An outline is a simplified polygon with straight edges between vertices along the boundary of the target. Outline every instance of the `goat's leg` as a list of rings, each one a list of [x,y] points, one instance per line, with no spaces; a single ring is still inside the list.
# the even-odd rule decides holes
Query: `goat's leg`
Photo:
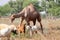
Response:
[[[0,36],[0,40],[3,40],[1,38]]]
[[[10,40],[10,35],[8,35],[7,38],[7,40]]]

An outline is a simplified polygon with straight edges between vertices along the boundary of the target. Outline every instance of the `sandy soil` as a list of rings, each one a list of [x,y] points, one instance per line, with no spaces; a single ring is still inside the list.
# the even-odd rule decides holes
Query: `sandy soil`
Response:
[[[56,20],[52,19],[42,19],[42,23],[44,30],[44,34],[40,33],[38,34],[34,34],[34,37],[33,35],[31,39],[28,34],[25,34],[29,36],[23,36],[22,34],[21,38],[20,38],[16,36],[12,36],[11,39],[12,40],[15,39],[13,40],[60,40],[60,19],[54,19]],[[12,24],[10,22],[10,19],[8,18],[0,18],[0,23]],[[14,26],[15,24],[16,26],[20,23],[20,19],[16,19],[14,22]],[[37,21],[36,25],[39,26],[39,23]],[[6,38],[2,38],[2,40],[6,40]],[[32,26],[32,23],[31,24]],[[13,39],[12,39],[12,38],[13,38]]]

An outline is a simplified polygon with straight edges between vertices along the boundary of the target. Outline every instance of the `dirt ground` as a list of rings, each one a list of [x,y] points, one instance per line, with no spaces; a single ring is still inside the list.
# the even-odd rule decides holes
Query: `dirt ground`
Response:
[[[42,23],[44,30],[44,34],[40,33],[38,34],[34,34],[31,39],[28,34],[28,36],[23,36],[20,38],[16,36],[11,36],[14,38],[12,39],[11,40],[15,39],[13,40],[60,40],[60,18],[58,19],[42,19]],[[11,24],[10,19],[8,18],[0,18],[0,23]],[[17,26],[20,22],[20,19],[16,19],[13,24]],[[40,23],[36,22],[36,25],[39,26],[39,24]],[[1,39],[4,40],[5,40],[5,38]],[[31,24],[32,26],[32,23]],[[27,35],[27,34],[26,33],[26,35]]]

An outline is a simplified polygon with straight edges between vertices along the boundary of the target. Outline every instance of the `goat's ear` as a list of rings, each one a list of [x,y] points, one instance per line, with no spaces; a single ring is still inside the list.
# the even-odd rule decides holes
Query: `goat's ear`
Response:
[[[23,25],[26,26],[26,24]]]
[[[24,25],[26,25],[25,23]]]

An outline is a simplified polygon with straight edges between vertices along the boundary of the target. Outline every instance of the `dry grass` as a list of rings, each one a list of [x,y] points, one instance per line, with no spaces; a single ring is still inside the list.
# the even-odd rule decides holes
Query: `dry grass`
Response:
[[[38,33],[40,34],[34,34],[32,38],[29,37],[29,34],[24,35],[26,36],[23,35],[22,34],[20,38],[16,36],[12,36],[11,38],[13,37],[14,40],[60,40],[60,19],[53,20],[51,19],[42,19],[42,22],[44,30],[44,34]],[[8,18],[0,18],[0,23],[12,24],[10,22],[10,19]],[[15,25],[18,25],[20,22],[19,18],[18,20],[17,18],[14,22]],[[39,23],[37,21],[36,25],[39,26]],[[4,39],[6,38],[2,39],[2,40],[6,40]],[[11,40],[12,40],[13,39],[11,39]]]

